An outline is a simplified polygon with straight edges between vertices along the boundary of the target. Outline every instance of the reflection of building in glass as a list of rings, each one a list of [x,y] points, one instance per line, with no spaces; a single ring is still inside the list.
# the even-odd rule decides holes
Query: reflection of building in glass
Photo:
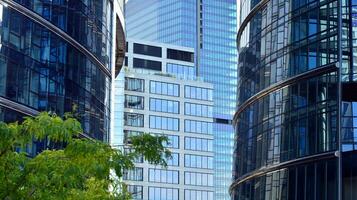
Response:
[[[51,111],[61,115],[72,110],[73,104],[77,105],[84,131],[83,135],[108,142],[110,106],[110,92],[113,61],[113,35],[112,31],[114,19],[113,3],[108,0],[91,0],[47,1],[41,0],[31,1],[9,0],[0,0],[0,120],[8,122],[21,120],[23,116],[36,114],[40,111]],[[122,38],[118,43],[117,49],[124,49],[123,21],[119,21],[117,38]],[[33,148],[30,153],[36,153],[46,148],[45,144],[40,144]]]
[[[236,0],[129,0],[126,5],[126,23],[127,33],[130,38],[176,45],[190,47],[195,49],[195,63],[197,67],[195,72],[207,82],[213,84],[214,88],[214,145],[215,157],[220,159],[215,159],[215,195],[214,199],[219,200],[226,200],[230,199],[227,187],[231,184],[233,159],[232,159],[234,132],[232,125],[232,120],[234,113],[236,104],[237,82],[237,54],[235,38],[236,38],[237,24]]]
[[[121,146],[128,143],[129,136],[142,133],[163,134],[169,137],[168,146],[172,152],[172,159],[169,160],[167,169],[151,165],[139,158],[135,164],[135,169],[126,172],[123,177],[135,199],[147,199],[151,200],[164,199],[180,200],[201,199],[213,200],[214,189],[213,166],[213,88],[211,84],[204,82],[193,73],[195,69],[193,58],[194,53],[192,48],[173,46],[128,39],[128,49],[125,60],[126,66],[115,81],[114,100],[114,125],[111,142],[113,146]]]
[[[339,199],[338,192],[340,188],[338,184],[340,177],[342,199],[356,199],[356,165],[354,160],[357,156],[355,149],[357,130],[355,132],[357,112],[356,58],[357,52],[354,48],[356,39],[355,18],[357,3],[348,0],[304,1],[286,0],[280,1],[266,0],[256,1],[246,0],[241,2],[241,24],[237,38],[239,53],[239,73],[237,109],[234,120],[236,130],[234,160],[234,181],[230,189],[232,199],[291,199],[295,200],[312,199]],[[338,150],[342,150],[342,168],[339,168]],[[341,137],[342,146],[338,145]],[[342,6],[342,10],[339,9],[339,2]]]

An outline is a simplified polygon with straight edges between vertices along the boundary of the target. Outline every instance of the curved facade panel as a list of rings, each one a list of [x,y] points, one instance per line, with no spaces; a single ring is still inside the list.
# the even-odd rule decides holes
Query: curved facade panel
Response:
[[[239,53],[239,74],[237,106],[234,122],[236,131],[235,142],[233,183],[230,189],[232,198],[236,200],[263,199],[291,199],[295,200],[312,199],[355,199],[357,194],[354,190],[357,186],[352,180],[357,177],[352,171],[356,169],[350,159],[356,157],[356,136],[357,99],[356,68],[354,63],[356,58],[354,46],[357,29],[355,16],[357,3],[351,0],[297,1],[293,0],[247,0],[241,2],[241,26],[238,32],[237,41]],[[341,197],[338,195],[341,188]],[[342,184],[338,185],[340,179]]]
[[[64,31],[95,55],[107,68],[110,68],[111,64],[112,35],[113,7],[110,0],[72,0],[68,1],[64,0],[55,1],[41,0],[14,0],[14,1],[27,8],[49,21],[54,25]]]
[[[76,104],[85,135],[104,141],[108,140],[110,109],[111,68],[112,46],[112,29],[111,25],[113,12],[112,5],[110,1],[27,1],[20,1],[0,0],[0,97],[7,101],[0,101],[0,105],[8,107],[1,110],[2,116],[15,116],[11,103],[18,105],[17,110],[25,115],[33,115],[35,111],[53,111],[60,115],[66,112],[72,111],[72,106]],[[61,28],[64,32],[55,32],[52,26]],[[13,121],[8,117],[4,117],[3,121]],[[38,14],[31,13],[31,9]]]

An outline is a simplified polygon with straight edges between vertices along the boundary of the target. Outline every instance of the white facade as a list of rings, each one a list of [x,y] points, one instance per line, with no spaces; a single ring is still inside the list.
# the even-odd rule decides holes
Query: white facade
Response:
[[[212,128],[213,116],[213,86],[192,75],[190,67],[194,68],[194,62],[171,59],[167,59],[167,48],[171,49],[193,53],[194,49],[146,42],[129,40],[128,44],[127,61],[128,67],[124,67],[114,83],[114,115],[111,145],[122,145],[126,135],[136,132],[141,132],[167,135],[171,140],[170,148],[174,160],[170,161],[170,165],[165,169],[159,166],[154,166],[147,163],[136,163],[136,174],[132,171],[124,176],[125,181],[130,187],[130,191],[136,189],[133,195],[134,199],[153,200],[167,199],[178,200],[207,200],[213,200],[214,185],[213,174],[213,132]],[[161,57],[145,55],[141,53],[134,53],[134,43],[153,46],[161,48]],[[136,58],[161,62],[161,71],[138,68],[132,61]],[[178,65],[182,74],[171,75],[166,73],[168,65]],[[189,70],[181,70],[182,67]],[[141,45],[142,49],[147,48]]]

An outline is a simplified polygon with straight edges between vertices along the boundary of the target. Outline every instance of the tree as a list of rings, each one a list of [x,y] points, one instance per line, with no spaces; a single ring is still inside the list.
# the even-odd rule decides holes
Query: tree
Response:
[[[151,164],[167,166],[166,159],[170,157],[170,152],[162,145],[167,141],[167,137],[161,136],[153,136],[149,134],[144,134],[130,137],[130,146],[131,150],[128,154],[119,149],[113,149],[107,144],[95,140],[85,139],[79,137],[82,132],[81,124],[71,115],[65,115],[64,119],[54,114],[44,112],[35,117],[25,117],[23,123],[16,122],[8,124],[0,121],[0,199],[14,200],[21,199],[106,199],[130,199],[130,194],[127,193],[126,186],[121,181],[124,172],[134,167],[133,161],[141,156]],[[65,144],[65,149],[59,149],[46,150],[31,158],[23,151],[18,150],[32,144],[33,140],[43,141],[45,138],[52,143]]]

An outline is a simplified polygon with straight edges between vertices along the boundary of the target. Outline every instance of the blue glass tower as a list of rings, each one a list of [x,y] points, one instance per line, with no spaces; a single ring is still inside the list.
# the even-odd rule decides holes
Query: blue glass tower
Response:
[[[214,163],[215,171],[215,199],[230,199],[228,192],[228,188],[231,182],[232,170],[232,158],[234,131],[232,125],[232,117],[235,111],[237,80],[237,68],[236,33],[237,28],[236,5],[236,0],[166,0],[165,1],[157,0],[148,1],[144,0],[130,0],[126,5],[126,21],[127,37],[132,38],[157,42],[167,43],[195,48],[195,61],[197,69],[197,75],[204,78],[204,80],[214,85],[214,116],[215,120],[214,127],[214,143],[215,159]]]

